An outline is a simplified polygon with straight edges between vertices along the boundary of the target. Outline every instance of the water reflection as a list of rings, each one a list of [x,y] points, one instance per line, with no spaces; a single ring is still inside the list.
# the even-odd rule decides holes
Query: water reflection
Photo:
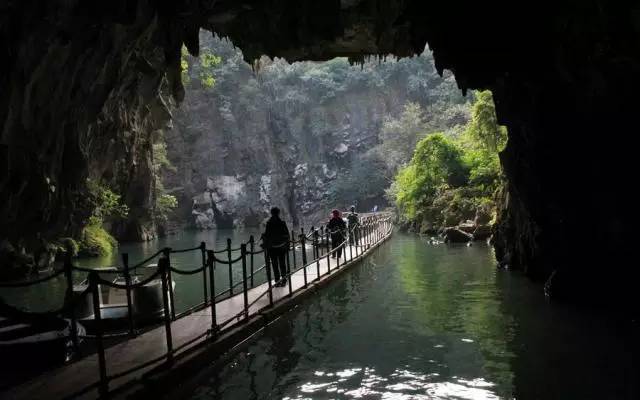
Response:
[[[385,399],[463,399],[474,400],[499,398],[490,390],[495,385],[480,378],[472,380],[457,379],[447,382],[442,382],[438,373],[425,374],[404,369],[398,369],[386,378],[377,374],[374,368],[349,368],[341,371],[331,372],[318,371],[314,372],[315,380],[304,384],[299,387],[300,394],[293,397],[287,397],[283,399],[305,399],[309,394],[313,398],[319,398],[325,396],[338,395],[343,398],[358,399],[376,398]]]
[[[431,246],[415,237],[396,234],[392,241],[380,248],[374,256],[337,280],[295,310],[266,328],[261,337],[248,345],[226,365],[205,371],[173,397],[200,399],[543,399],[636,399],[638,369],[633,360],[637,352],[633,330],[626,337],[600,317],[564,306],[548,304],[541,294],[541,288],[519,275],[495,270],[492,250],[484,246],[464,247]]]

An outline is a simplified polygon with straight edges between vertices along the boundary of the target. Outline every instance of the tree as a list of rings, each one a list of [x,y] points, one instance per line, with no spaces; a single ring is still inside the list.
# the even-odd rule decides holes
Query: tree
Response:
[[[492,93],[488,91],[475,92],[475,100],[471,112],[471,119],[465,130],[460,142],[465,150],[465,160],[470,169],[470,184],[476,187],[486,197],[490,197],[501,184],[501,168],[498,153],[505,147],[507,140],[507,131],[506,127],[498,125]]]
[[[472,107],[471,114],[471,120],[467,128],[467,134],[478,142],[489,152],[496,154],[504,148],[507,140],[507,132],[506,127],[498,125],[494,102],[491,91],[488,90],[476,92],[475,96],[476,100]]]
[[[412,159],[409,164],[399,172],[395,181],[394,194],[397,206],[406,218],[411,219],[416,218],[421,210],[433,203],[437,193],[443,188],[454,188],[466,185],[468,178],[468,170],[463,161],[463,152],[457,144],[442,133],[433,133],[420,141],[417,145]]]
[[[404,218],[432,226],[439,224],[447,226],[465,219],[472,219],[480,207],[485,212],[494,208],[493,200],[494,194],[502,184],[501,169],[498,153],[505,145],[507,136],[506,128],[498,125],[491,92],[477,92],[471,113],[472,117],[461,135],[447,135],[440,133],[431,134],[418,143],[410,163],[398,173],[390,193]]]
[[[192,83],[191,69],[196,69],[198,80],[203,88],[212,88],[215,84],[214,69],[221,63],[222,59],[211,52],[207,50],[203,50],[199,58],[199,65],[194,63],[189,63],[191,57],[190,56],[185,46],[182,47],[181,68],[182,84],[186,86]]]
[[[424,113],[420,105],[416,103],[409,102],[405,104],[402,112],[398,118],[387,117],[383,123],[380,137],[382,141],[380,151],[383,155],[389,169],[394,173],[404,164],[409,160],[418,140],[426,134],[426,123],[424,117]]]

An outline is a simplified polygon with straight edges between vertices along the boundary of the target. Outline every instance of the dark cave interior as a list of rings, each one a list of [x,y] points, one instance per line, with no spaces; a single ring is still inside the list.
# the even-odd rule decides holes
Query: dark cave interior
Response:
[[[198,33],[201,27],[229,38],[242,49],[249,63],[263,54],[294,60],[323,60],[346,55],[355,63],[370,54],[408,56],[421,52],[426,42],[434,52],[437,70],[453,70],[460,89],[492,89],[500,122],[509,128],[509,144],[500,156],[508,181],[495,234],[496,254],[501,262],[547,284],[551,296],[598,304],[611,303],[631,307],[635,273],[632,229],[635,198],[630,189],[636,177],[634,135],[640,66],[640,4],[600,0],[547,2],[438,2],[411,0],[240,0],[122,0],[103,2],[84,0],[49,1],[5,0],[0,2],[0,84],[3,94],[0,98],[0,237],[12,240],[42,234],[72,233],[84,217],[82,203],[85,178],[91,175],[109,179],[122,188],[133,208],[128,222],[120,228],[123,237],[140,238],[148,228],[150,156],[150,135],[170,121],[169,102],[179,103],[185,94],[180,79],[180,52],[183,42],[194,56],[199,52]]]

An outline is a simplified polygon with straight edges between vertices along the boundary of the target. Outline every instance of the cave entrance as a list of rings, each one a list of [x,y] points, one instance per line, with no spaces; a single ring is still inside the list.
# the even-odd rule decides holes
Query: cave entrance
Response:
[[[332,208],[347,210],[353,204],[361,213],[396,203],[391,188],[399,171],[410,163],[417,142],[433,133],[441,133],[461,148],[469,145],[463,138],[470,122],[476,95],[463,96],[450,72],[440,76],[435,68],[432,52],[427,48],[420,54],[408,58],[369,57],[354,65],[344,56],[321,62],[310,61],[289,63],[285,59],[262,56],[251,65],[247,63],[241,50],[230,41],[201,30],[199,57],[193,57],[183,47],[181,66],[185,94],[183,102],[173,112],[173,125],[156,138],[155,148],[160,155],[158,197],[168,194],[177,197],[181,206],[177,216],[200,229],[235,226],[258,226],[268,215],[269,208],[274,205],[281,207],[287,220],[297,226],[308,226],[324,222]],[[475,220],[477,206],[466,204],[459,207],[442,221],[425,220],[423,229],[434,232],[446,224],[455,225],[468,220]],[[417,224],[413,214],[411,223]]]

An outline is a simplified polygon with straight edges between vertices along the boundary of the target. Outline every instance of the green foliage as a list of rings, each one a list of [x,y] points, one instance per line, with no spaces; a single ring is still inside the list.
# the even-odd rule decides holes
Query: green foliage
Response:
[[[175,196],[168,194],[161,194],[156,197],[156,202],[155,209],[156,219],[162,222],[166,222],[170,213],[177,208],[178,204],[177,198]]]
[[[470,184],[481,190],[486,197],[491,196],[498,188],[501,182],[501,169],[498,154],[504,147],[507,141],[507,132],[506,127],[498,125],[492,94],[489,90],[475,93],[476,100],[472,107],[471,115],[472,117],[460,140],[465,150],[465,161],[470,168]]]
[[[209,51],[204,51],[200,56],[200,64],[202,68],[209,69],[218,66],[221,62],[222,61],[221,57],[219,57],[213,54]]]
[[[221,57],[215,55],[208,50],[204,50],[200,55],[199,60],[200,60],[199,64],[193,63],[189,64],[190,56],[185,46],[182,47],[181,68],[181,72],[183,85],[188,87],[192,82],[192,70],[194,70],[198,80],[202,87],[208,89],[213,88],[216,82],[214,75],[214,70],[222,61]]]
[[[189,54],[188,51],[185,46],[182,46],[181,53],[181,78],[182,82],[185,87],[189,85],[191,81],[191,79],[189,73],[189,65],[188,58]]]
[[[503,149],[507,139],[507,131],[505,127],[498,125],[492,93],[489,90],[476,92],[475,96],[476,100],[472,107],[471,115],[471,119],[466,132],[473,140],[487,151],[493,154],[496,154]]]
[[[168,171],[175,173],[176,169],[167,156],[167,146],[163,132],[157,132],[153,138],[153,168],[155,183],[155,201],[153,213],[156,222],[161,223],[166,223],[169,215],[179,205],[176,197],[167,193],[162,182],[162,173]]]
[[[185,87],[189,85],[191,81],[191,79],[189,73],[189,65],[188,61],[184,58],[182,58],[181,61],[181,74],[182,82]]]
[[[389,194],[395,201],[403,218],[409,220],[428,221],[433,225],[454,225],[465,219],[472,219],[477,209],[493,209],[493,195],[502,185],[501,169],[498,153],[506,144],[506,128],[498,125],[491,93],[487,91],[476,93],[471,119],[461,134],[451,135],[436,132],[419,141],[410,163],[399,171],[391,188]]]
[[[160,130],[158,133],[154,135],[153,142],[153,162],[154,172],[158,177],[160,174],[160,170],[164,169],[168,171],[175,172],[176,170],[175,166],[171,162],[168,157],[167,144],[164,135]]]
[[[83,229],[79,243],[79,249],[78,253],[83,256],[99,257],[105,257],[109,256],[117,245],[116,240],[100,225],[89,225]]]
[[[87,200],[92,213],[89,219],[89,225],[101,225],[103,221],[109,218],[126,218],[128,214],[129,210],[128,206],[121,201],[121,196],[115,193],[108,187],[93,179],[87,179],[87,190],[88,188]]]
[[[384,154],[384,158],[389,169],[394,172],[409,160],[418,140],[426,134],[426,123],[423,109],[418,103],[409,102],[405,104],[402,112],[398,118],[393,118],[387,117],[384,121],[380,135],[382,143],[379,148],[381,154]]]
[[[375,153],[370,153],[354,161],[349,173],[337,180],[330,190],[330,203],[335,204],[351,205],[369,199],[374,199],[381,196],[390,183],[384,173],[386,166],[383,160]]]
[[[452,187],[458,187],[466,184],[468,177],[468,170],[464,164],[462,157],[462,152],[458,145],[441,133],[434,133],[421,140],[417,146],[410,164],[399,172],[394,187],[396,202],[401,211],[407,218],[412,219],[418,216],[420,209],[425,207],[433,201],[437,191]]]

